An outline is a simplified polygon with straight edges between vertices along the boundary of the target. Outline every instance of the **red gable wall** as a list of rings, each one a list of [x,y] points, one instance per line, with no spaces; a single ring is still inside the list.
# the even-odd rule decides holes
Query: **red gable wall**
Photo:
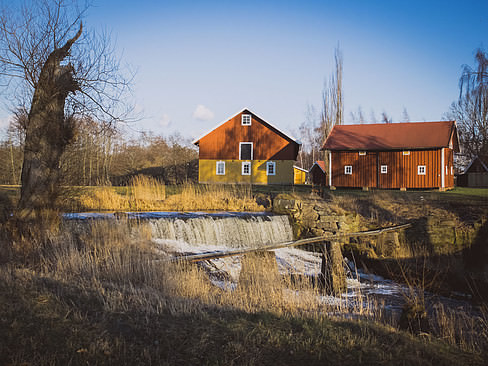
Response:
[[[292,141],[260,119],[252,114],[244,111],[198,140],[200,159],[216,159],[239,160],[239,142],[253,142],[253,160],[296,160],[299,146],[296,142]],[[241,114],[251,114],[252,118],[251,126],[245,126],[241,125]]]

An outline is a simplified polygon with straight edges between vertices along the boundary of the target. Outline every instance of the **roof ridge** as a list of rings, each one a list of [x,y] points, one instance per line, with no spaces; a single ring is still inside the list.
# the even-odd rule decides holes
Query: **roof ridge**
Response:
[[[289,139],[298,144],[301,145],[301,142],[290,134],[285,132],[269,122],[254,112],[249,108],[245,107],[230,117],[227,118],[216,126],[192,141],[192,144],[196,144],[200,141],[199,140],[215,130],[229,121],[238,115],[245,111],[247,111],[251,114],[252,114],[271,127]]]

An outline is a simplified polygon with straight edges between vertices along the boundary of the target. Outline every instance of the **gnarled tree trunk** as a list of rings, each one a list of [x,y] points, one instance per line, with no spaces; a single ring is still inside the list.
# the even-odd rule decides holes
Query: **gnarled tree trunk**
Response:
[[[65,106],[65,101],[69,93],[73,93],[80,89],[73,75],[74,70],[71,64],[61,66],[61,62],[68,56],[71,47],[80,36],[82,31],[81,23],[78,33],[62,47],[51,52],[43,66],[36,86],[28,119],[25,140],[25,148],[21,179],[21,195],[18,207],[18,215],[22,218],[35,218],[41,211],[53,209],[58,190],[60,157],[73,136],[73,126],[71,118],[66,118],[64,114]]]

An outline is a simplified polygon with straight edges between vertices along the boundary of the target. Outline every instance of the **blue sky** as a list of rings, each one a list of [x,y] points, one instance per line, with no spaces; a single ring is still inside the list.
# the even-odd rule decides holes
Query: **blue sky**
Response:
[[[344,61],[344,98],[346,122],[351,121],[351,113],[361,107],[366,120],[371,120],[373,111],[378,122],[383,111],[397,121],[401,121],[403,110],[407,110],[411,121],[440,120],[459,94],[458,83],[463,64],[473,64],[475,48],[488,46],[488,1],[238,1],[158,1],[96,0],[85,22],[86,27],[105,28],[110,30],[124,61],[137,70],[133,93],[137,111],[144,117],[130,127],[135,130],[147,130],[165,134],[179,132],[187,138],[197,137],[244,107],[248,107],[273,124],[287,131],[296,131],[305,118],[308,104],[319,106],[324,82],[334,70],[334,48],[340,43]]]

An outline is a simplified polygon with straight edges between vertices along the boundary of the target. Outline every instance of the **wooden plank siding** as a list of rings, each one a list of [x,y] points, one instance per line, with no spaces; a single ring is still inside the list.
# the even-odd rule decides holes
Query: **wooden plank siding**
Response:
[[[445,148],[445,164],[447,168],[445,184],[446,188],[453,188],[454,186],[454,175],[453,154],[453,150],[449,148]]]
[[[315,165],[311,168],[309,175],[310,173],[310,179],[312,184],[317,185],[327,185],[327,177],[326,175],[319,166]]]
[[[220,159],[239,160],[239,142],[253,142],[253,160],[295,160],[299,147],[297,143],[289,140],[278,131],[274,129],[261,120],[256,116],[252,114],[251,123],[250,127],[241,125],[241,115],[244,113],[240,113],[232,118],[227,122],[203,137],[199,141],[199,159]]]
[[[360,155],[358,151],[332,151],[332,186],[341,187],[365,187],[390,189],[407,188],[442,188],[442,169],[448,169],[445,178],[445,187],[450,188],[454,186],[454,176],[450,173],[453,165],[453,154],[452,149],[444,148],[445,160],[445,167],[441,168],[443,148],[427,150],[410,150],[408,156],[402,151],[367,151],[365,155]],[[425,175],[418,174],[418,165],[425,165]],[[345,168],[348,165],[352,166],[352,174],[345,174]],[[381,173],[381,165],[386,165],[387,173]]]
[[[377,175],[372,173],[376,171],[376,152],[368,152],[365,156],[360,156],[358,151],[352,152],[346,151],[340,152],[332,151],[332,185],[342,187],[376,187],[377,183]],[[350,166],[352,166],[352,174],[349,175],[345,174],[345,166]]]

